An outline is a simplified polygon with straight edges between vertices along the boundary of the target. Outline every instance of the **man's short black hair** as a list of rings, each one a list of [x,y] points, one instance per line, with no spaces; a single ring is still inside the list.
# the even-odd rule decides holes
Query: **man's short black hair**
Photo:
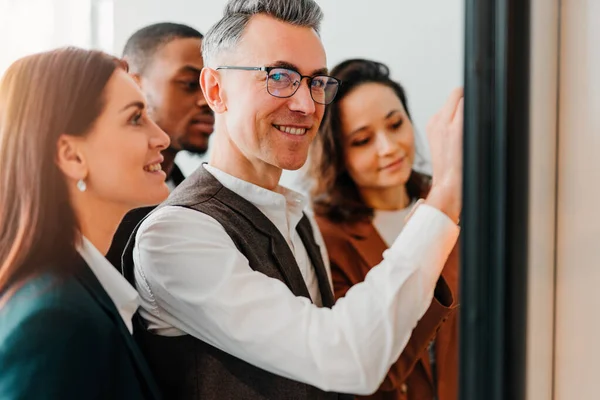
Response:
[[[163,46],[176,39],[191,38],[203,39],[203,35],[195,29],[189,26],[183,24],[163,22],[147,26],[135,32],[126,42],[123,52],[123,56],[127,61],[131,72],[141,74],[151,61],[156,52]],[[202,50],[198,49],[199,53]]]

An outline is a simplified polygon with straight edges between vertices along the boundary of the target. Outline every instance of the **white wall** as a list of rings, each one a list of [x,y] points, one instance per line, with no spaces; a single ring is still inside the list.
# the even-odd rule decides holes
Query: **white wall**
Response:
[[[30,54],[53,49],[57,47],[71,45],[83,47],[91,46],[90,17],[91,0],[28,0],[24,1],[0,0],[0,77],[13,62],[22,57]]]
[[[596,0],[561,1],[561,33],[559,103],[559,157],[558,210],[557,215],[558,229],[557,254],[555,400],[588,399],[598,399],[600,386],[599,370],[600,350],[600,320],[597,313],[600,308],[600,297],[597,292],[600,285],[600,211],[600,189],[598,157],[600,153],[600,47],[598,43],[600,39],[600,2]]]
[[[400,81],[407,89],[411,111],[418,131],[424,132],[427,120],[441,106],[453,87],[462,85],[463,72],[464,0],[398,0],[394,1],[384,0],[318,0],[325,14],[322,30],[322,36],[327,53],[330,67],[350,57],[366,57],[387,63],[391,68],[394,78]],[[115,52],[120,53],[128,36],[136,30],[148,24],[163,21],[186,23],[204,32],[220,18],[225,0],[200,1],[195,0],[114,0]],[[424,155],[428,158],[426,147]]]

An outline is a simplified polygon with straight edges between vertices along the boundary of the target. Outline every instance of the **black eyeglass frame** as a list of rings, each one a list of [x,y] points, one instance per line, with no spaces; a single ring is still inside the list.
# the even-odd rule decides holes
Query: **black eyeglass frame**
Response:
[[[217,66],[215,70],[232,70],[255,71],[264,71],[267,75],[267,91],[271,96],[279,98],[291,98],[298,90],[301,84],[297,84],[292,93],[286,96],[281,96],[273,94],[269,89],[268,81],[269,75],[272,70],[279,69],[286,70],[294,72],[300,76],[300,82],[305,78],[307,78],[307,82],[309,86],[311,97],[316,103],[324,105],[330,104],[334,101],[342,81],[334,77],[323,74],[319,74],[311,76],[306,76],[302,75],[297,71],[293,69],[285,67],[277,66],[247,67],[249,66]],[[336,82],[337,84],[336,90],[330,101],[325,103],[319,101],[314,98],[311,85],[312,81],[318,77],[326,77]]]

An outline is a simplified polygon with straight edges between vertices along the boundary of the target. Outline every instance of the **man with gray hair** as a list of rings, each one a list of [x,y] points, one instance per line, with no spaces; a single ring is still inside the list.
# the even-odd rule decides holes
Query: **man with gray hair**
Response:
[[[337,392],[367,394],[375,391],[408,342],[411,332],[434,298],[440,302],[440,313],[450,313],[451,296],[439,274],[458,237],[457,220],[461,209],[462,149],[462,90],[456,90],[429,126],[435,183],[427,199],[417,208],[397,240],[385,254],[383,261],[334,305],[326,248],[312,217],[304,212],[308,199],[278,185],[282,170],[296,170],[305,163],[310,143],[317,133],[326,105],[333,101],[340,81],[327,75],[325,52],[318,33],[323,13],[313,0],[229,0],[222,19],[206,34],[202,48],[205,65],[200,78],[205,98],[217,116],[211,159],[172,192],[171,196],[141,224],[125,255],[126,275],[134,281],[142,299],[142,326],[136,335],[167,399],[339,399]]]

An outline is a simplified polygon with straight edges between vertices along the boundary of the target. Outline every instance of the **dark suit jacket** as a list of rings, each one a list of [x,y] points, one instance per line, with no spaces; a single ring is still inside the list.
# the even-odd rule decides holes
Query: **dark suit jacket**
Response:
[[[143,357],[112,301],[83,259],[77,258],[75,274],[61,278],[48,274],[31,279],[15,292],[0,309],[0,399],[160,399],[159,392]]]
[[[456,246],[449,258],[436,288],[435,299],[413,332],[410,340],[397,362],[393,365],[381,387],[375,394],[365,397],[356,397],[374,400],[433,400],[434,384],[438,386],[439,400],[456,400],[458,396],[458,319],[457,315],[458,277],[458,251]],[[381,262],[387,246],[372,224],[368,221],[353,223],[334,223],[323,217],[316,217],[330,256],[333,283],[336,299],[344,296],[348,289],[355,284],[363,281],[370,269]],[[428,344],[436,338],[435,352],[438,380],[434,383],[428,352]]]

